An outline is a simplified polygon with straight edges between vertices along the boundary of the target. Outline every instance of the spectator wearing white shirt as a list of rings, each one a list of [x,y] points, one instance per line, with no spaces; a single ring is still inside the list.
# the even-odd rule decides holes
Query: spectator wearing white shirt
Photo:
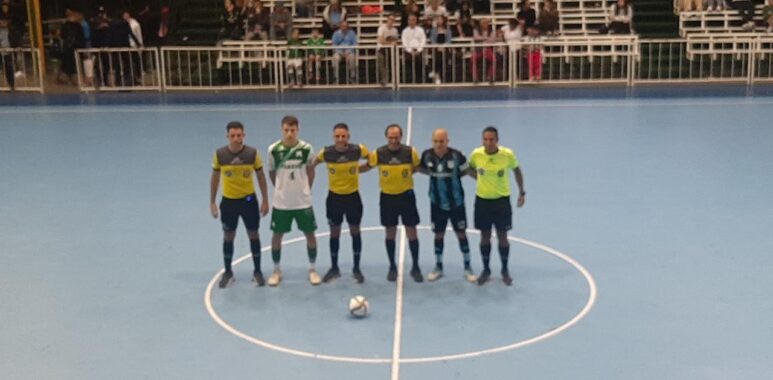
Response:
[[[394,14],[390,14],[387,18],[386,23],[379,26],[377,33],[377,46],[378,50],[377,57],[377,72],[378,80],[383,87],[390,79],[388,72],[387,63],[389,61],[391,52],[390,48],[399,42],[399,32],[395,24],[396,18]]]
[[[416,15],[411,14],[408,19],[408,26],[402,32],[402,44],[405,52],[403,61],[404,65],[404,82],[413,83],[419,83],[424,82],[424,78],[423,51],[426,44],[426,36],[425,31],[421,27],[417,25],[418,19]]]
[[[127,37],[129,41],[129,46],[134,49],[138,49],[143,47],[142,30],[138,21],[132,17],[128,11],[124,11],[122,17],[129,24],[130,32]],[[141,62],[141,56],[139,51],[134,52],[130,52],[132,65],[131,69],[135,83],[142,83],[141,75],[142,71]]]
[[[433,28],[436,24],[439,17],[448,17],[448,13],[445,7],[440,4],[440,0],[429,0],[425,8],[423,16],[425,20],[431,20],[431,25]]]
[[[631,22],[633,18],[633,9],[627,0],[618,0],[611,8],[609,17],[610,23],[606,26],[602,28],[602,33],[617,34],[631,34]]]
[[[513,44],[519,42],[523,36],[524,32],[524,21],[517,19],[510,19],[507,24],[501,27],[502,36],[504,41],[510,44]]]

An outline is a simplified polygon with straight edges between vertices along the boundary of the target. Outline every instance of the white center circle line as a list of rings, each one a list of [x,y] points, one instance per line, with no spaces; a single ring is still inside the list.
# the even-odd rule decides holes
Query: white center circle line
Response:
[[[595,281],[589,271],[578,262],[569,256],[551,247],[521,238],[508,236],[508,240],[513,241],[537,249],[555,256],[569,264],[582,274],[588,286],[589,291],[588,298],[583,308],[571,319],[557,327],[537,336],[507,345],[472,352],[435,356],[404,358],[399,358],[400,363],[411,364],[466,359],[518,349],[553,337],[565,331],[575,325],[591,311],[597,299],[597,287]],[[205,306],[210,316],[217,324],[230,333],[246,341],[262,347],[292,355],[322,360],[363,364],[393,364],[392,358],[373,358],[331,355],[299,350],[267,342],[244,333],[223,320],[212,305],[212,292],[224,270],[222,269],[213,276],[206,289],[204,296]],[[306,238],[302,236],[283,241],[282,245],[302,242]],[[360,228],[362,232],[383,231],[384,227],[376,226]],[[251,258],[251,254],[247,254],[234,261],[233,265],[237,265],[242,262]],[[317,237],[325,237],[330,235],[329,231],[316,234]],[[430,230],[430,226],[416,226],[422,230]],[[270,245],[261,249],[261,253],[270,250]],[[478,230],[467,230],[468,233],[479,234]],[[341,234],[348,233],[344,229]]]

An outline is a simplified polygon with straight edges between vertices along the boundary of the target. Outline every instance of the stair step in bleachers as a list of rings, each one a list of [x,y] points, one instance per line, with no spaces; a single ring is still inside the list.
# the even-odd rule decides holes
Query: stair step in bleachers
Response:
[[[726,10],[709,12],[707,11],[687,11],[679,13],[679,29],[680,35],[684,37],[691,33],[727,33],[748,32],[743,27],[742,19],[737,10],[731,9]],[[763,5],[759,4],[755,8],[754,20],[759,21],[761,20]],[[761,32],[765,32],[766,28],[758,23],[754,26],[754,31]]]

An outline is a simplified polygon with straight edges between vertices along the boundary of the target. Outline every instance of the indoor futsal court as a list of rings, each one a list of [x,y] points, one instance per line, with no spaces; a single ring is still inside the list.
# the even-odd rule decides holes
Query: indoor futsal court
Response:
[[[598,99],[335,103],[21,106],[0,108],[0,376],[5,379],[658,379],[770,379],[773,373],[773,197],[773,97],[728,96],[724,97],[629,97]],[[280,138],[280,120],[289,113],[300,118],[300,138],[312,144],[315,151],[332,143],[332,126],[340,121],[349,124],[352,142],[375,148],[385,144],[384,126],[396,122],[404,128],[403,140],[420,152],[431,147],[431,132],[440,126],[449,130],[450,146],[468,154],[481,143],[481,130],[490,124],[499,128],[499,142],[517,152],[528,194],[524,208],[514,209],[510,264],[515,286],[507,287],[500,280],[498,254],[492,251],[493,280],[481,287],[462,277],[462,257],[453,233],[446,234],[443,279],[417,284],[404,272],[395,283],[388,282],[383,229],[379,226],[377,170],[361,174],[360,189],[364,204],[362,267],[366,282],[358,285],[352,278],[351,240],[346,232],[341,237],[340,265],[343,276],[331,284],[309,285],[305,244],[297,229],[285,236],[282,259],[283,281],[278,288],[254,286],[247,236],[241,223],[236,238],[235,284],[225,290],[216,286],[223,267],[221,223],[209,214],[208,199],[213,151],[226,144],[225,125],[234,119],[245,123],[246,144],[256,147],[265,160],[267,147]],[[330,265],[325,207],[327,172],[318,166],[313,191],[319,251],[317,269],[322,275]],[[427,275],[434,265],[426,176],[416,173],[415,192],[422,222],[419,231],[422,271]],[[269,217],[260,224],[264,274],[271,274]],[[355,294],[367,297],[370,315],[359,320],[349,316],[348,301]],[[397,251],[404,271],[411,265],[404,230],[398,230]],[[480,273],[479,234],[469,231],[473,270]],[[468,220],[472,220],[475,181],[464,178]]]

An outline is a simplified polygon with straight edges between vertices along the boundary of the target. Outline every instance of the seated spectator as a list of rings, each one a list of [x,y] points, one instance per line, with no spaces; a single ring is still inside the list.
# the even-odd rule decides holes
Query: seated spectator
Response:
[[[441,5],[440,0],[428,0],[427,5],[425,8],[423,16],[425,21],[429,20],[431,23],[430,27],[434,27],[438,17],[448,17],[448,13],[445,7]]]
[[[681,11],[703,11],[703,0],[681,0]]]
[[[430,72],[429,77],[435,80],[435,84],[439,86],[445,78],[445,73],[449,59],[452,59],[451,50],[444,47],[435,47],[433,51],[434,71]],[[448,18],[445,16],[437,18],[434,26],[431,28],[430,39],[431,43],[435,45],[449,45],[452,41],[452,33],[450,28],[448,25]]]
[[[767,4],[764,6],[762,16],[763,20],[766,24],[768,33],[773,33],[773,0],[768,0]]]
[[[526,29],[536,24],[536,12],[533,8],[531,2],[528,0],[522,0],[520,4],[518,13],[516,14],[516,18],[524,20],[524,25]]]
[[[326,38],[330,38],[334,32],[338,29],[341,23],[347,19],[347,12],[346,8],[342,7],[339,0],[331,0],[329,5],[323,10],[323,33]]]
[[[310,50],[307,50],[307,67],[310,81],[313,69],[315,75],[314,78],[318,84],[320,81],[321,61],[325,54],[325,49],[314,49]],[[325,39],[321,34],[319,28],[313,28],[310,38],[303,42],[305,46],[325,46]]]
[[[377,45],[378,49],[377,58],[377,73],[379,82],[384,87],[391,77],[388,75],[387,62],[389,62],[391,57],[391,51],[389,47],[397,45],[399,41],[399,32],[395,26],[396,18],[394,14],[390,14],[387,18],[386,23],[379,26],[377,33]]]
[[[460,9],[456,12],[455,17],[457,21],[456,27],[457,33],[457,37],[472,37],[474,28],[474,22],[472,16],[473,13],[471,7],[471,3],[466,0],[461,3]]]
[[[418,24],[418,17],[412,13],[408,19],[408,26],[402,32],[401,40],[404,51],[403,68],[404,66],[404,81],[408,83],[423,83],[425,79],[423,60],[423,51],[426,44],[426,36],[425,32]]]
[[[628,2],[628,0],[618,0],[611,8],[609,18],[610,23],[600,29],[602,34],[630,34],[632,29],[631,26],[631,22],[633,18],[633,8]]]
[[[743,29],[747,31],[752,31],[755,27],[755,22],[753,21],[754,11],[754,3],[750,0],[730,0],[730,7],[738,10],[739,14],[742,18]]]
[[[245,36],[245,40],[268,40],[271,21],[271,15],[269,9],[263,6],[262,1],[257,0],[255,1],[249,1],[244,13],[247,21],[247,32]]]
[[[538,18],[538,25],[543,35],[555,35],[559,34],[559,13],[553,0],[547,0],[544,4]]]
[[[402,8],[401,13],[400,31],[404,30],[408,25],[409,15],[415,15],[419,20],[420,16],[420,9],[418,4],[413,0],[408,0],[404,7]]]
[[[243,27],[242,12],[236,6],[232,0],[224,0],[224,11],[221,16],[221,24],[222,24],[219,35],[220,40],[226,39],[233,40],[238,40],[242,39],[243,33]]]
[[[482,61],[486,72],[487,81],[494,83],[495,66],[496,66],[493,46],[486,46],[484,47],[476,47],[471,57],[472,79],[476,84],[479,78],[478,67],[478,61]],[[473,38],[476,43],[483,44],[492,44],[496,43],[496,34],[491,25],[490,19],[484,18],[479,21],[478,27],[474,29]]]
[[[508,23],[501,28],[502,37],[504,41],[510,44],[513,44],[520,41],[524,34],[524,20],[519,20],[514,18],[509,20]]]
[[[354,47],[357,43],[357,38],[355,32],[349,28],[348,22],[345,20],[340,23],[339,28],[333,33],[332,40],[332,45],[336,47],[333,57],[333,78],[335,84],[340,84],[339,78],[340,62],[344,58],[346,61],[346,68],[349,85],[357,82],[356,73],[357,75],[356,60],[356,56]]]
[[[294,29],[288,39],[287,44],[288,51],[287,56],[287,61],[288,83],[290,88],[301,86],[303,81],[303,51],[297,48],[303,45],[298,29]]]
[[[293,21],[292,16],[288,9],[285,6],[283,2],[280,1],[275,4],[274,12],[270,16],[270,40],[287,39],[291,34]]]

